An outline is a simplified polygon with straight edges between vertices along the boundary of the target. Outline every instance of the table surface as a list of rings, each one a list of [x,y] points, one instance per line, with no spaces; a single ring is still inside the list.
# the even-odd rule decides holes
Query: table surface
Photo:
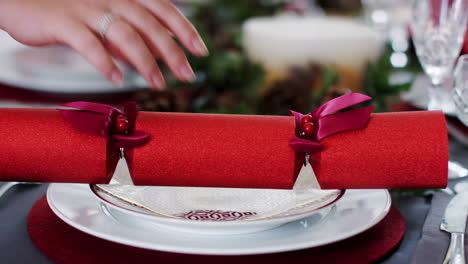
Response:
[[[0,200],[0,238],[0,263],[24,263],[47,264],[53,263],[37,250],[28,236],[27,227],[27,216],[30,209],[39,198],[44,195],[47,189],[47,184],[39,185],[21,185],[14,188],[5,194]],[[427,213],[430,207],[430,200],[414,195],[404,195],[396,193],[392,193],[392,201],[394,206],[399,209],[405,220],[407,229],[404,237],[401,243],[397,249],[389,254],[381,263],[392,264],[410,263],[415,249],[420,236],[422,227]],[[461,163],[468,167],[468,147],[462,145],[454,140],[450,140],[450,153],[452,159]],[[11,93],[0,93],[0,107],[5,99],[8,101],[12,100]],[[66,95],[65,98],[57,97],[47,97],[55,103],[70,101]],[[31,94],[24,90],[24,97],[20,102],[28,104],[32,101],[28,99]],[[6,87],[0,87],[5,88],[9,91],[19,91]],[[123,94],[119,97],[128,98],[128,94]],[[449,183],[453,186],[460,179]]]
[[[27,214],[37,199],[44,195],[47,188],[47,184],[37,186],[25,185],[18,186],[7,193],[0,199],[0,232],[0,259],[2,263],[25,263],[48,264],[52,263],[35,248],[30,239],[27,232]],[[430,206],[430,201],[422,197],[410,195],[404,195],[393,193],[392,198],[393,204],[399,209],[405,219],[407,228],[405,236],[400,246],[385,259],[381,263],[390,264],[410,263],[413,253],[418,241],[424,220]],[[459,158],[459,161],[468,166],[468,155],[463,155],[463,153],[468,154],[468,148],[463,147],[455,142],[451,142],[451,148],[452,156]]]

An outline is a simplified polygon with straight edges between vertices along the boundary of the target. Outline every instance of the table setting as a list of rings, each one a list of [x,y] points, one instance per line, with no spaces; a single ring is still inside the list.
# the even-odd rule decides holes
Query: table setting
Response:
[[[354,1],[348,5],[318,1],[285,1],[281,3],[227,3],[218,1],[179,5],[206,39],[211,55],[204,58],[189,58],[198,78],[191,84],[180,83],[162,67],[167,77],[168,91],[149,91],[145,80],[130,66],[116,59],[126,81],[119,87],[106,80],[72,49],[62,46],[35,48],[24,46],[2,31],[0,35],[0,53],[5,60],[0,65],[0,181],[0,233],[0,258],[7,263],[183,263],[191,261],[238,263],[412,263],[465,263],[466,246],[464,240],[468,203],[468,55],[464,55],[468,5],[466,0],[416,1],[411,5],[395,1]]]

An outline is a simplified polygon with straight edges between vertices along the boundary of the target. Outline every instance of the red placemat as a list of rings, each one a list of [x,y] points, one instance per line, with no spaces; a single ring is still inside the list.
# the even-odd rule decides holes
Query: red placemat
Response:
[[[48,206],[46,198],[42,197],[31,210],[28,217],[28,229],[30,237],[39,250],[53,261],[57,263],[74,264],[110,263],[114,264],[123,263],[225,263],[253,263],[257,264],[292,263],[336,263],[359,264],[375,262],[385,256],[397,246],[403,237],[405,230],[405,223],[397,209],[392,208],[386,217],[374,227],[361,234],[340,242],[320,247],[297,251],[273,254],[242,256],[213,256],[180,254],[142,249],[123,245],[97,238],[82,232],[70,226],[57,217]]]

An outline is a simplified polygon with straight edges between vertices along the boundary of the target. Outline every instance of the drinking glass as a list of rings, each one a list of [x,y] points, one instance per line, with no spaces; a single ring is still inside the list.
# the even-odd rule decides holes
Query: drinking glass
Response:
[[[412,36],[418,58],[425,72],[430,79],[432,85],[428,88],[429,96],[428,110],[442,110],[447,113],[451,113],[455,112],[455,107],[452,98],[451,91],[451,87],[444,86],[443,82],[447,80],[451,75],[454,63],[460,52],[462,45],[468,16],[467,11],[468,0],[414,0],[411,25]]]
[[[468,127],[468,55],[464,55],[459,58],[454,72],[453,95],[453,100],[455,105],[458,118]]]

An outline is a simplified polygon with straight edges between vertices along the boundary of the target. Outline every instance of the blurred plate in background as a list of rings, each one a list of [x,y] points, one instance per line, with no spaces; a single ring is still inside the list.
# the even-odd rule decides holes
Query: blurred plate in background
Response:
[[[83,58],[73,50],[65,46],[53,46],[33,48],[20,44],[5,32],[0,30],[0,55],[2,59],[0,62],[0,83],[31,90],[62,93],[95,93],[126,92],[147,87],[145,81],[134,71],[128,66],[122,63],[117,64],[124,74],[125,80],[124,84],[119,87],[114,85],[102,76]]]

